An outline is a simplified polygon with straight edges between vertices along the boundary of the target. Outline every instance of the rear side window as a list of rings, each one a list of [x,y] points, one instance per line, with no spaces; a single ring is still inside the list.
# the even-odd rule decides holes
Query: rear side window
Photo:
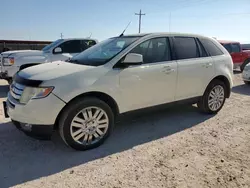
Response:
[[[232,46],[232,52],[237,53],[241,52],[241,49],[239,44],[235,43],[233,43]]]
[[[189,37],[174,37],[174,46],[178,60],[183,59],[198,58],[199,56],[199,50],[196,44],[195,38]]]
[[[223,52],[218,48],[220,47],[218,47],[211,41],[207,39],[203,38],[202,38],[200,39],[199,39],[202,44],[211,56],[216,56],[223,55]]]

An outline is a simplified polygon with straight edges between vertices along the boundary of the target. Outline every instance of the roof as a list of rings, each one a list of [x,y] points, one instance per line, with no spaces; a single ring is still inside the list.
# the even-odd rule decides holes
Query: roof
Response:
[[[223,44],[237,43],[240,43],[236,41],[231,41],[223,40],[219,40],[217,41]]]
[[[163,35],[174,36],[183,36],[198,37],[206,37],[201,35],[195,34],[186,33],[170,32],[156,32],[154,33],[147,33],[133,34],[123,35],[125,36],[138,37],[142,37],[150,35],[153,36]]]
[[[64,38],[61,40],[95,40],[96,42],[96,39],[90,38]]]

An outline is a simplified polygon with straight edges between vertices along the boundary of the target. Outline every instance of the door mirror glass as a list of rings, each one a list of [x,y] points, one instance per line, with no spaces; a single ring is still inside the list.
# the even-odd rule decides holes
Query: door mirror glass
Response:
[[[128,53],[130,54],[127,54],[123,62],[125,64],[142,64],[143,62],[143,56],[140,54],[132,53]]]
[[[55,54],[62,53],[62,48],[58,47],[54,49],[54,52]]]

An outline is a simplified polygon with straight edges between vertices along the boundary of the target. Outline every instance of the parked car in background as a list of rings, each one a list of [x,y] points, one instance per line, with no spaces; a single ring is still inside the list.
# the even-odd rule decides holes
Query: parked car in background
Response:
[[[250,44],[241,44],[243,50],[250,50]]]
[[[243,71],[245,66],[250,62],[250,50],[243,50],[241,44],[239,42],[229,41],[224,41],[220,40],[219,42],[224,46],[231,55],[231,56],[233,60],[234,65],[234,69],[240,68],[241,71]]]
[[[7,103],[4,103],[5,114],[10,116],[16,126],[27,134],[35,136],[51,136],[53,129],[59,129],[60,134],[65,143],[75,149],[82,150],[94,148],[102,144],[110,134],[114,126],[115,117],[121,113],[174,102],[186,102],[192,104],[197,103],[200,110],[206,113],[215,114],[221,110],[225,101],[230,95],[232,86],[233,64],[230,54],[216,40],[198,35],[171,33],[153,33],[149,34],[140,34],[115,37],[106,40],[73,57],[68,63],[60,61],[53,63],[39,65],[22,70],[16,74],[8,95]]]
[[[242,74],[243,80],[245,83],[245,84],[250,85],[250,64],[247,64],[244,69]]]
[[[0,78],[6,80],[11,83],[13,75],[20,70],[28,67],[47,62],[51,62],[60,60],[64,61],[83,51],[96,44],[98,42],[93,39],[87,39],[81,38],[83,39],[61,39],[57,40],[50,44],[44,47],[41,51],[35,50],[27,50],[9,51],[1,53],[1,67]]]

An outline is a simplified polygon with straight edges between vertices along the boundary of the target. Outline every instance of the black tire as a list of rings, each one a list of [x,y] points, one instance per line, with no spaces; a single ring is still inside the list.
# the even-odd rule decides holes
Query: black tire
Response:
[[[226,86],[224,82],[220,80],[215,80],[213,81],[208,85],[204,94],[200,99],[197,104],[198,108],[204,113],[211,114],[215,114],[219,112],[221,110],[224,105],[226,97],[227,90]],[[220,107],[216,110],[215,111],[211,109],[210,108],[208,104],[209,99],[209,95],[210,93],[216,86],[222,86],[222,87],[224,90],[224,98],[222,103]]]
[[[242,73],[244,69],[247,64],[250,63],[250,60],[249,59],[247,60],[242,64],[240,68],[240,69]]]
[[[92,149],[97,147],[104,143],[104,141],[108,138],[114,127],[114,115],[110,106],[101,100],[97,98],[91,97],[84,97],[86,98],[81,98],[77,99],[69,104],[60,116],[59,123],[59,132],[61,137],[66,144],[74,149],[82,151]],[[76,142],[71,135],[70,130],[71,123],[73,119],[79,112],[85,108],[92,106],[100,108],[105,111],[108,117],[109,121],[108,128],[106,132],[102,137],[101,139],[96,142],[95,143],[86,145]]]
[[[247,85],[250,85],[250,81],[245,81],[243,82]]]

